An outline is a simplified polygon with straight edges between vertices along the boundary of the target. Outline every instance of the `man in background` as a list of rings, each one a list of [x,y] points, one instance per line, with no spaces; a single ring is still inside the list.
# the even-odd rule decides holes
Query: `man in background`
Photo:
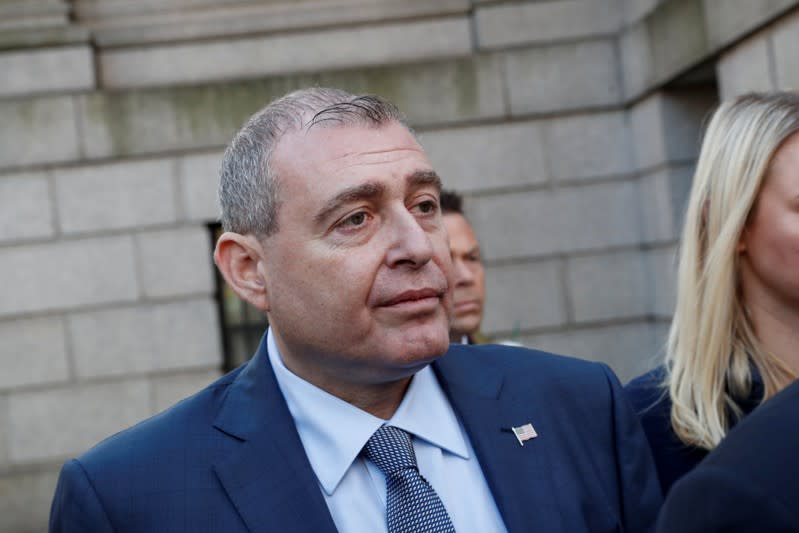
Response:
[[[441,206],[444,225],[448,232],[453,271],[453,314],[450,326],[450,341],[455,343],[470,344],[482,344],[490,341],[479,330],[482,321],[485,297],[485,275],[480,252],[480,246],[473,229],[463,212],[461,196],[457,192],[444,190],[441,194]]]

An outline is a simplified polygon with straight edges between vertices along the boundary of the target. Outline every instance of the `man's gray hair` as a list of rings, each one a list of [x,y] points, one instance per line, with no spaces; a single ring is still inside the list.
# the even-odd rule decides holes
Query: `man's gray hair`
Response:
[[[279,191],[279,180],[270,161],[273,151],[284,135],[292,131],[307,130],[317,125],[322,127],[360,125],[378,127],[393,122],[399,122],[410,130],[404,117],[394,105],[376,96],[351,94],[338,89],[326,88],[309,88],[290,93],[274,101],[251,117],[234,138],[225,152],[220,171],[219,200],[221,209],[221,222],[224,230],[244,234],[253,234],[259,238],[267,237],[277,231],[277,212],[281,201]]]

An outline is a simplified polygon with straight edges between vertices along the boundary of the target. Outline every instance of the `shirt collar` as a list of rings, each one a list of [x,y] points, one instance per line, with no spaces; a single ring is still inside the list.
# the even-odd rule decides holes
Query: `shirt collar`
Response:
[[[285,367],[270,327],[267,336],[268,355],[279,387],[285,399],[310,463],[323,489],[328,496],[332,494],[372,434],[385,423],[401,428],[449,453],[465,459],[469,458],[467,443],[459,423],[431,368],[427,366],[415,374],[397,411],[388,422],[372,415],[332,395],[299,377]]]

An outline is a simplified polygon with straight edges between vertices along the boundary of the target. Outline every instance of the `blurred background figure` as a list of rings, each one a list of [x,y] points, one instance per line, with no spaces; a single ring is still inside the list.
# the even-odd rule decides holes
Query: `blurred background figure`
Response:
[[[463,212],[461,196],[457,192],[444,190],[441,194],[441,206],[444,222],[449,238],[455,284],[453,293],[454,315],[450,324],[450,342],[469,344],[479,344],[489,342],[488,338],[479,331],[482,320],[485,297],[485,274],[480,253],[480,246],[473,229]]]
[[[795,93],[748,94],[722,104],[711,119],[701,150],[692,188],[681,242],[677,280],[677,303],[668,341],[665,365],[632,381],[626,388],[640,415],[654,452],[664,495],[671,485],[720,443],[734,425],[756,407],[795,380],[799,369],[799,167],[799,96]]]
[[[794,383],[768,402],[740,424],[729,435],[698,467],[675,485],[659,516],[658,533],[707,533],[794,532],[799,530],[799,469],[795,460],[796,449],[799,445],[799,426],[785,422],[799,419],[799,383]]]

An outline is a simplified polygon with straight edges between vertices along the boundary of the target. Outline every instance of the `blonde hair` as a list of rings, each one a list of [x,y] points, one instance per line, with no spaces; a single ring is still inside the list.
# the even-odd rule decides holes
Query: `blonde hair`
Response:
[[[677,280],[677,301],[666,350],[667,385],[672,402],[671,423],[678,437],[687,444],[706,449],[713,449],[729,430],[731,418],[743,416],[738,402],[746,399],[752,390],[752,363],[763,378],[765,400],[795,377],[785,365],[762,348],[755,334],[740,292],[737,246],[748,217],[754,205],[774,154],[786,139],[799,130],[799,95],[792,93],[756,94],[752,93],[722,104],[713,115],[707,128],[693,180],[680,246]]]

